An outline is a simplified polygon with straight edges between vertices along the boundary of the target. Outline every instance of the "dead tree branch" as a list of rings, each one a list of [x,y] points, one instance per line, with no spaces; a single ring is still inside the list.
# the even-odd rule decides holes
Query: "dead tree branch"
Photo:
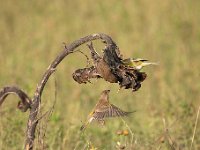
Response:
[[[68,55],[74,52],[74,48],[75,49],[81,45],[90,41],[96,40],[97,39],[101,39],[105,41],[107,45],[117,47],[110,37],[104,34],[93,34],[88,36],[87,36],[75,41],[67,46],[64,47],[64,49],[56,58],[50,65],[47,69],[38,85],[34,95],[33,101],[31,106],[29,118],[28,120],[26,136],[25,149],[32,149],[35,136],[35,130],[38,123],[37,119],[38,110],[39,104],[41,100],[41,96],[44,88],[48,80],[51,75],[55,70],[58,64]]]
[[[22,101],[19,101],[17,106],[22,112],[26,112],[28,108],[30,108],[31,103],[31,99],[29,97],[24,91],[17,87],[13,86],[7,86],[3,88],[0,91],[0,107],[8,95],[12,94],[16,94],[20,99]]]
[[[17,94],[20,97],[21,101],[18,106],[21,110],[25,111],[30,107],[30,112],[27,127],[25,145],[24,149],[28,150],[32,150],[34,142],[35,137],[35,133],[39,118],[38,117],[39,106],[41,102],[41,97],[45,86],[48,80],[57,67],[64,58],[70,54],[73,53],[76,48],[85,43],[90,42],[94,40],[101,39],[105,43],[105,47],[103,51],[105,53],[101,57],[95,50],[91,42],[88,46],[91,53],[91,57],[95,65],[88,68],[79,69],[75,71],[72,75],[75,81],[79,83],[85,83],[90,82],[90,78],[102,78],[111,83],[119,83],[120,87],[124,87],[126,89],[131,89],[135,91],[139,89],[141,85],[140,83],[146,78],[146,74],[126,67],[122,64],[121,59],[122,61],[122,56],[120,53],[119,49],[113,40],[108,35],[99,33],[101,34],[94,34],[81,38],[66,46],[65,46],[63,50],[55,59],[49,66],[42,77],[42,78],[38,84],[32,100],[28,97],[26,93],[16,87],[4,87],[0,92],[0,107],[3,102],[8,94],[13,93]]]

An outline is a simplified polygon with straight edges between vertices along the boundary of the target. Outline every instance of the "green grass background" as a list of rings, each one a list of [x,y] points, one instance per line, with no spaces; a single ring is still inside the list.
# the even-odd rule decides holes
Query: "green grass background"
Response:
[[[122,90],[117,94],[118,85],[106,83],[104,80],[94,80],[92,84],[80,85],[74,81],[71,77],[72,72],[76,69],[87,66],[86,59],[81,53],[75,53],[66,58],[58,67],[57,71],[50,79],[46,87],[42,97],[41,113],[44,113],[51,108],[55,100],[55,89],[57,93],[55,107],[53,113],[50,118],[44,117],[38,126],[35,143],[35,149],[89,149],[89,144],[101,150],[105,150],[116,149],[116,143],[127,144],[127,149],[130,149],[131,139],[131,135],[124,137],[116,135],[116,130],[127,129],[128,125],[133,133],[134,148],[143,150],[152,149],[170,149],[168,142],[161,143],[157,140],[164,132],[163,118],[166,122],[166,126],[169,127],[169,133],[173,140],[178,144],[181,149],[189,149],[194,128],[198,107],[200,103],[200,9],[200,0],[167,0],[163,1],[159,0],[152,1],[144,0],[111,0],[107,1],[97,0],[71,1],[67,0],[39,1],[28,1],[24,0],[18,1],[10,0],[6,1],[0,0],[0,87],[7,85],[17,85],[33,96],[36,87],[44,72],[50,63],[58,54],[63,48],[62,42],[68,44],[75,40],[87,35],[99,32],[109,34],[118,45],[124,57],[137,57],[159,62],[159,67],[149,67],[143,70],[149,74],[139,91],[133,93],[129,90]],[[28,113],[22,113],[16,109],[17,101],[17,96],[9,96],[6,101],[0,109],[0,150],[22,149],[25,137],[26,126]],[[126,124],[120,119],[108,119],[105,127],[101,127],[95,123],[89,126],[87,130],[83,133],[78,130],[90,111],[94,106],[102,90],[111,88],[110,101],[126,111],[137,110],[137,112],[125,120]],[[200,149],[200,122],[197,127],[196,134],[192,149]],[[101,51],[102,45],[95,42],[97,50]],[[79,48],[86,53],[88,51],[86,46]],[[57,89],[55,86],[55,80],[57,84]]]

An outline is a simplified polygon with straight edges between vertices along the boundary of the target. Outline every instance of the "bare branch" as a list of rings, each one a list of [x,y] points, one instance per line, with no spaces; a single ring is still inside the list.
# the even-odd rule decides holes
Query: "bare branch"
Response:
[[[38,110],[39,104],[41,100],[41,96],[44,88],[48,80],[51,75],[55,70],[58,64],[68,55],[74,52],[74,48],[75,49],[81,45],[90,41],[97,40],[95,39],[100,39],[104,40],[107,46],[116,47],[114,48],[118,47],[116,45],[108,35],[99,33],[101,34],[93,34],[79,39],[68,45],[64,47],[64,49],[49,66],[47,69],[38,85],[34,95],[33,101],[31,107],[31,109],[27,126],[27,132],[25,144],[25,149],[33,149],[33,144],[35,136],[35,131],[38,121],[36,121],[37,119]]]
[[[147,77],[145,73],[134,70],[127,69],[121,62],[122,58],[119,49],[112,39],[108,35],[100,33],[101,34],[93,34],[79,39],[68,45],[65,45],[63,50],[48,67],[37,86],[32,101],[27,95],[27,94],[20,89],[16,87],[4,87],[0,92],[0,106],[8,95],[13,92],[19,96],[21,100],[18,106],[22,111],[26,111],[30,107],[30,112],[28,121],[27,126],[25,146],[24,149],[28,150],[32,150],[34,142],[35,136],[35,132],[38,122],[42,118],[38,118],[39,107],[41,102],[42,93],[47,82],[50,77],[64,58],[75,51],[76,48],[85,43],[90,42],[94,40],[101,39],[105,44],[105,48],[103,51],[103,56],[100,56],[95,50],[91,42],[88,46],[91,53],[91,57],[94,61],[94,65],[89,68],[85,68],[76,70],[72,75],[75,81],[79,83],[85,83],[90,82],[90,78],[102,78],[111,83],[119,83],[120,87],[124,87],[126,89],[131,89],[135,91],[139,89],[141,85],[140,83]]]
[[[3,88],[0,91],[0,107],[8,95],[12,94],[16,94],[20,99],[21,101],[18,102],[18,106],[17,106],[22,112],[26,112],[29,107],[30,109],[31,101],[31,100],[25,92],[19,88],[14,86],[7,86]]]

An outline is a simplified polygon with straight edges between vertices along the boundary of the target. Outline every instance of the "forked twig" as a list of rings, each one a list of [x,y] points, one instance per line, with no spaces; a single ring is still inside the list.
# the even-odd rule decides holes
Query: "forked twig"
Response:
[[[90,64],[90,60],[88,56],[83,52],[81,50],[77,50],[77,52],[79,52],[85,56],[87,60],[87,66],[86,66],[87,68]]]

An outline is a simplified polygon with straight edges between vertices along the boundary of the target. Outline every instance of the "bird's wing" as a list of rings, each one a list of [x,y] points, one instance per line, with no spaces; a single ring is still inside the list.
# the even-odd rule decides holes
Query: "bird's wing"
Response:
[[[128,65],[132,62],[130,61],[137,62],[143,62],[148,61],[150,60],[139,58],[136,59],[132,58],[128,58],[121,61],[126,65]]]
[[[101,119],[107,118],[110,117],[115,117],[126,116],[132,112],[126,112],[124,111],[112,104],[111,104],[108,106],[102,107],[96,110],[95,111],[93,115],[94,118],[98,120]]]
[[[139,58],[133,60],[136,61],[140,61],[145,62],[143,61],[148,61],[150,60]]]
[[[129,64],[131,62],[132,58],[126,58],[128,59],[124,59],[123,58],[122,63],[127,64]]]
[[[126,59],[121,60],[124,62],[130,61],[131,58],[128,58]]]

